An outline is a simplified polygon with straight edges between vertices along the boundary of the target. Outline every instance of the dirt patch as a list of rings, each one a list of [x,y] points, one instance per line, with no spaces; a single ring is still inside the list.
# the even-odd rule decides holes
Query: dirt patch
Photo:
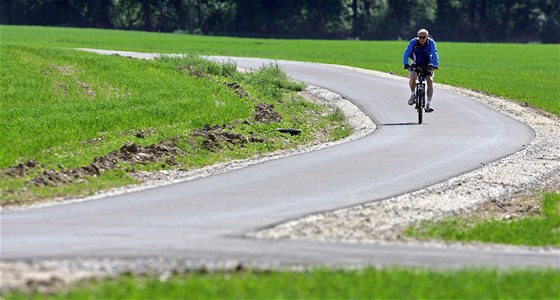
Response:
[[[176,165],[176,157],[180,155],[184,155],[183,151],[176,147],[174,140],[170,140],[144,147],[134,143],[123,145],[119,150],[113,151],[106,155],[95,158],[91,164],[80,168],[57,171],[51,170],[45,171],[30,182],[37,186],[58,186],[82,180],[86,176],[99,176],[105,171],[118,169],[121,165],[131,165],[146,164],[155,162],[171,166]]]
[[[77,86],[81,89],[83,95],[89,98],[94,98],[97,96],[96,93],[89,84],[78,79],[76,75],[77,72],[75,67],[70,65],[60,66],[52,64],[54,65],[50,65],[59,72],[63,76],[72,78]],[[70,86],[66,83],[60,82],[55,82],[53,89],[55,94],[60,95],[63,97],[69,97]],[[47,71],[43,74],[48,76]]]
[[[560,186],[560,176],[551,176],[543,183],[544,187],[537,189],[514,193],[508,197],[503,197],[487,201],[478,206],[470,213],[463,215],[463,217],[469,220],[512,220],[538,216],[542,215],[543,211],[542,202],[542,194],[547,193],[557,193]]]
[[[143,139],[147,137],[151,136],[156,133],[156,130],[152,128],[147,128],[149,129],[141,130],[137,130],[134,135],[138,138],[142,138]]]
[[[493,199],[480,205],[475,211],[465,216],[465,218],[473,220],[503,220],[518,219],[527,217],[540,215],[542,212],[541,198],[534,195],[532,196],[521,196],[513,198]]]
[[[201,129],[196,130],[193,135],[199,137],[203,138],[203,147],[213,152],[219,152],[224,146],[230,149],[237,147],[243,147],[249,142],[263,143],[264,139],[252,134],[247,137],[234,131],[236,124],[225,125],[227,124],[211,126],[207,124]],[[261,103],[255,106],[254,119],[258,122],[266,123],[279,122],[282,120],[281,115],[275,110],[274,105]],[[243,123],[249,124],[247,120]]]
[[[264,142],[264,139],[258,137],[254,134],[252,134],[248,137],[246,137],[241,134],[231,131],[236,127],[233,125],[217,125],[215,126],[205,125],[205,127],[194,132],[194,136],[203,137],[203,144],[204,148],[213,152],[218,152],[225,146],[231,149],[245,146],[249,142],[255,142],[260,143]]]
[[[60,82],[57,81],[53,86],[53,90],[54,94],[58,95],[65,98],[69,96],[69,88],[68,84]]]
[[[90,98],[94,98],[97,96],[95,91],[92,89],[90,85],[84,82],[77,79],[75,80],[76,84],[81,88],[82,92],[86,97]]]
[[[102,156],[95,157],[92,163],[78,168],[55,170],[51,169],[47,170],[33,159],[6,169],[0,172],[1,177],[24,177],[42,172],[27,182],[37,186],[60,186],[83,181],[86,176],[100,176],[104,171],[114,170],[128,166],[140,165],[152,163],[159,163],[165,166],[178,167],[177,157],[187,155],[184,151],[177,147],[174,138],[145,147],[135,143],[126,143],[119,149]],[[195,131],[193,137],[203,137],[202,146],[213,152],[218,152],[225,148],[232,149],[239,147],[245,147],[247,143],[262,143],[266,141],[251,132],[247,137],[234,131],[238,123],[234,124],[213,126],[207,125]],[[134,131],[134,137],[142,139],[155,133],[154,129]],[[87,141],[88,144],[104,141],[104,136]],[[245,124],[249,124],[248,120],[244,122]]]
[[[34,169],[38,166],[37,162],[33,160],[30,160],[24,163],[21,163],[16,166],[11,167],[7,169],[4,173],[6,176],[11,177],[23,177],[27,176],[30,170]]]
[[[187,66],[183,65],[178,67],[179,70],[184,71],[188,74],[187,75],[203,79],[211,79],[211,75],[206,72],[200,70],[193,66]],[[238,95],[239,98],[248,98],[249,94],[239,83],[235,82],[229,83],[231,82],[223,82],[222,84],[227,87]]]
[[[240,98],[247,98],[249,97],[249,93],[245,90],[243,88],[241,85],[235,82],[232,83],[224,82],[224,86],[225,85],[230,89],[234,91],[239,97]]]
[[[179,66],[178,69],[186,72],[189,76],[193,76],[199,78],[206,79],[210,78],[209,77],[208,73],[201,71],[197,69],[193,66],[186,66],[182,65],[184,66]]]
[[[69,65],[60,66],[55,64],[51,64],[52,67],[58,71],[61,75],[66,76],[72,76],[76,73],[76,69],[75,66]]]
[[[273,104],[268,104],[260,103],[255,106],[254,116],[255,120],[259,122],[266,123],[281,122],[282,120],[282,116],[277,112]]]

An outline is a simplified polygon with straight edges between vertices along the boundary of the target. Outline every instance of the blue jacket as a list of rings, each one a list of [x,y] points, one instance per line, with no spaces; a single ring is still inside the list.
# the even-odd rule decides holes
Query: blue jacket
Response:
[[[405,68],[409,66],[409,58],[416,62],[416,56],[421,52],[419,51],[424,51],[428,58],[428,62],[425,64],[428,65],[429,64],[435,66],[433,67],[438,67],[439,63],[439,58],[437,49],[435,41],[429,37],[423,49],[419,42],[417,37],[414,37],[409,43],[404,53],[403,58],[403,63]]]

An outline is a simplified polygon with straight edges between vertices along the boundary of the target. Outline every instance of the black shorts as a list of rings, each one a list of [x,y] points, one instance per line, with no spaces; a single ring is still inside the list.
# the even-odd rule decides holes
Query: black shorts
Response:
[[[431,77],[432,79],[432,81],[435,75],[434,71],[432,68],[431,70],[427,70],[427,73],[426,77]],[[412,73],[418,73],[412,70],[409,70],[410,75],[412,75]]]

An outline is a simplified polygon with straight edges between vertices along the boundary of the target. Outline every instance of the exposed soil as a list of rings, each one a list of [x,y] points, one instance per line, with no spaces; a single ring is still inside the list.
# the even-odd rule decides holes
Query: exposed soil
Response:
[[[235,82],[233,83],[224,82],[224,86],[225,85],[232,90],[235,91],[239,98],[247,98],[249,97],[249,93],[245,90],[243,89],[241,85]]]
[[[89,175],[96,176],[101,175],[104,171],[116,169],[123,165],[129,165],[146,164],[156,162],[171,166],[176,165],[176,157],[179,155],[185,155],[183,151],[175,146],[175,142],[172,140],[162,142],[145,147],[140,146],[134,143],[124,145],[118,150],[113,151],[104,156],[96,157],[92,163],[86,166],[80,168],[57,171],[51,170],[43,171],[45,172],[30,181],[37,186],[58,186],[78,181]]]
[[[24,177],[28,175],[30,169],[34,169],[38,166],[37,162],[33,160],[26,161],[28,162],[18,164],[17,166],[9,167],[4,173],[6,176],[11,177]]]
[[[485,202],[479,206],[471,213],[464,216],[465,218],[475,220],[502,220],[519,219],[528,217],[541,215],[542,211],[541,199],[533,194],[529,195],[522,195],[514,197],[491,199],[487,202]]]
[[[190,76],[208,80],[212,77],[207,73],[203,71],[197,69],[196,67],[192,66],[179,66],[178,69],[184,71]],[[227,86],[227,87],[235,92],[239,97],[240,98],[247,98],[249,97],[249,93],[245,90],[243,88],[239,83],[235,82],[231,83],[227,82],[223,82],[223,85]]]
[[[199,78],[208,79],[209,77],[209,75],[205,72],[201,71],[197,69],[193,66],[179,66],[178,69],[186,71],[186,72],[189,76],[193,76]]]
[[[241,146],[241,147],[245,146],[248,142],[263,143],[264,139],[252,134],[248,138],[239,133],[234,132],[235,125],[219,125],[211,126],[207,124],[204,128],[195,131],[193,136],[203,137],[203,145],[206,149],[214,152],[218,152],[225,146],[231,149]],[[261,103],[255,106],[254,119],[258,122],[266,123],[279,122],[283,119],[281,116],[275,109],[274,105]],[[248,120],[242,123],[249,124]]]
[[[222,149],[223,145],[227,145],[231,149],[237,146],[242,146],[246,144],[249,140],[241,134],[231,131],[234,127],[230,125],[212,126],[206,125],[204,128],[196,130],[194,133],[195,136],[203,137],[203,146],[208,150],[214,152],[218,152]]]
[[[255,110],[254,117],[256,121],[266,123],[280,122],[282,121],[282,117],[275,109],[274,105],[270,104],[259,103],[255,108]]]
[[[71,169],[66,169],[57,171],[49,169],[29,181],[36,186],[58,186],[82,180],[86,176],[100,176],[104,171],[117,169],[121,166],[128,165],[144,164],[156,162],[172,166],[176,165],[176,157],[180,155],[185,155],[183,151],[176,147],[174,140],[170,140],[145,147],[140,146],[134,143],[123,145],[119,150],[113,151],[104,156],[96,157],[93,162],[83,167]],[[30,172],[41,168],[40,164],[33,160],[28,161],[9,168],[5,170],[3,176],[14,177],[23,177],[28,176]]]
[[[77,71],[76,71],[75,67],[70,65],[60,66],[54,64],[50,65],[59,72],[63,76],[72,78],[77,86],[81,89],[83,95],[89,98],[96,98],[96,93],[89,84],[78,79],[76,75]],[[64,97],[68,97],[69,95],[70,88],[68,84],[63,82],[56,82],[54,86],[54,93],[58,95],[62,95]],[[48,76],[48,72],[44,72],[44,75]]]
[[[59,186],[81,181],[87,176],[100,176],[103,172],[129,166],[153,163],[160,163],[167,166],[177,166],[176,158],[187,154],[177,147],[174,140],[168,140],[145,147],[135,143],[125,144],[118,150],[113,151],[105,155],[94,158],[93,162],[83,167],[71,169],[55,170],[47,170],[29,181],[36,186]],[[225,147],[231,149],[245,146],[248,142],[263,143],[264,139],[252,134],[246,137],[239,133],[234,132],[235,125],[225,125],[213,126],[208,125],[194,132],[194,136],[203,137],[202,145],[209,151],[218,152]],[[273,105],[263,104],[258,104],[255,108],[254,116],[255,120],[266,123],[279,122],[282,118]],[[3,172],[3,176],[14,177],[24,177],[29,175],[32,170],[36,170],[41,167],[35,160],[30,160],[7,169]],[[140,139],[152,133],[148,131],[139,131],[134,135]],[[238,88],[237,84],[234,88]]]

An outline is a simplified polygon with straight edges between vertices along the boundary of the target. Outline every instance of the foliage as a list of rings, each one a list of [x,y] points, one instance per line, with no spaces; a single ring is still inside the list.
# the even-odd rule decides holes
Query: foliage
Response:
[[[434,238],[455,241],[477,241],[520,245],[539,246],[560,246],[560,194],[547,194],[543,197],[542,204],[542,216],[510,220],[494,220],[474,222],[470,220],[458,218],[447,219],[440,221],[426,221],[413,228],[407,230],[407,235],[419,238]]]
[[[248,0],[96,0],[77,1],[73,0],[4,0],[0,5],[0,24],[15,24],[109,28],[201,34],[269,37],[359,39],[407,39],[421,28],[429,28],[437,39],[450,41],[537,42],[560,43],[560,12],[557,0],[513,0],[501,1],[479,0],[460,1],[456,0],[412,0],[408,1],[390,0],[312,0],[290,1]]]

